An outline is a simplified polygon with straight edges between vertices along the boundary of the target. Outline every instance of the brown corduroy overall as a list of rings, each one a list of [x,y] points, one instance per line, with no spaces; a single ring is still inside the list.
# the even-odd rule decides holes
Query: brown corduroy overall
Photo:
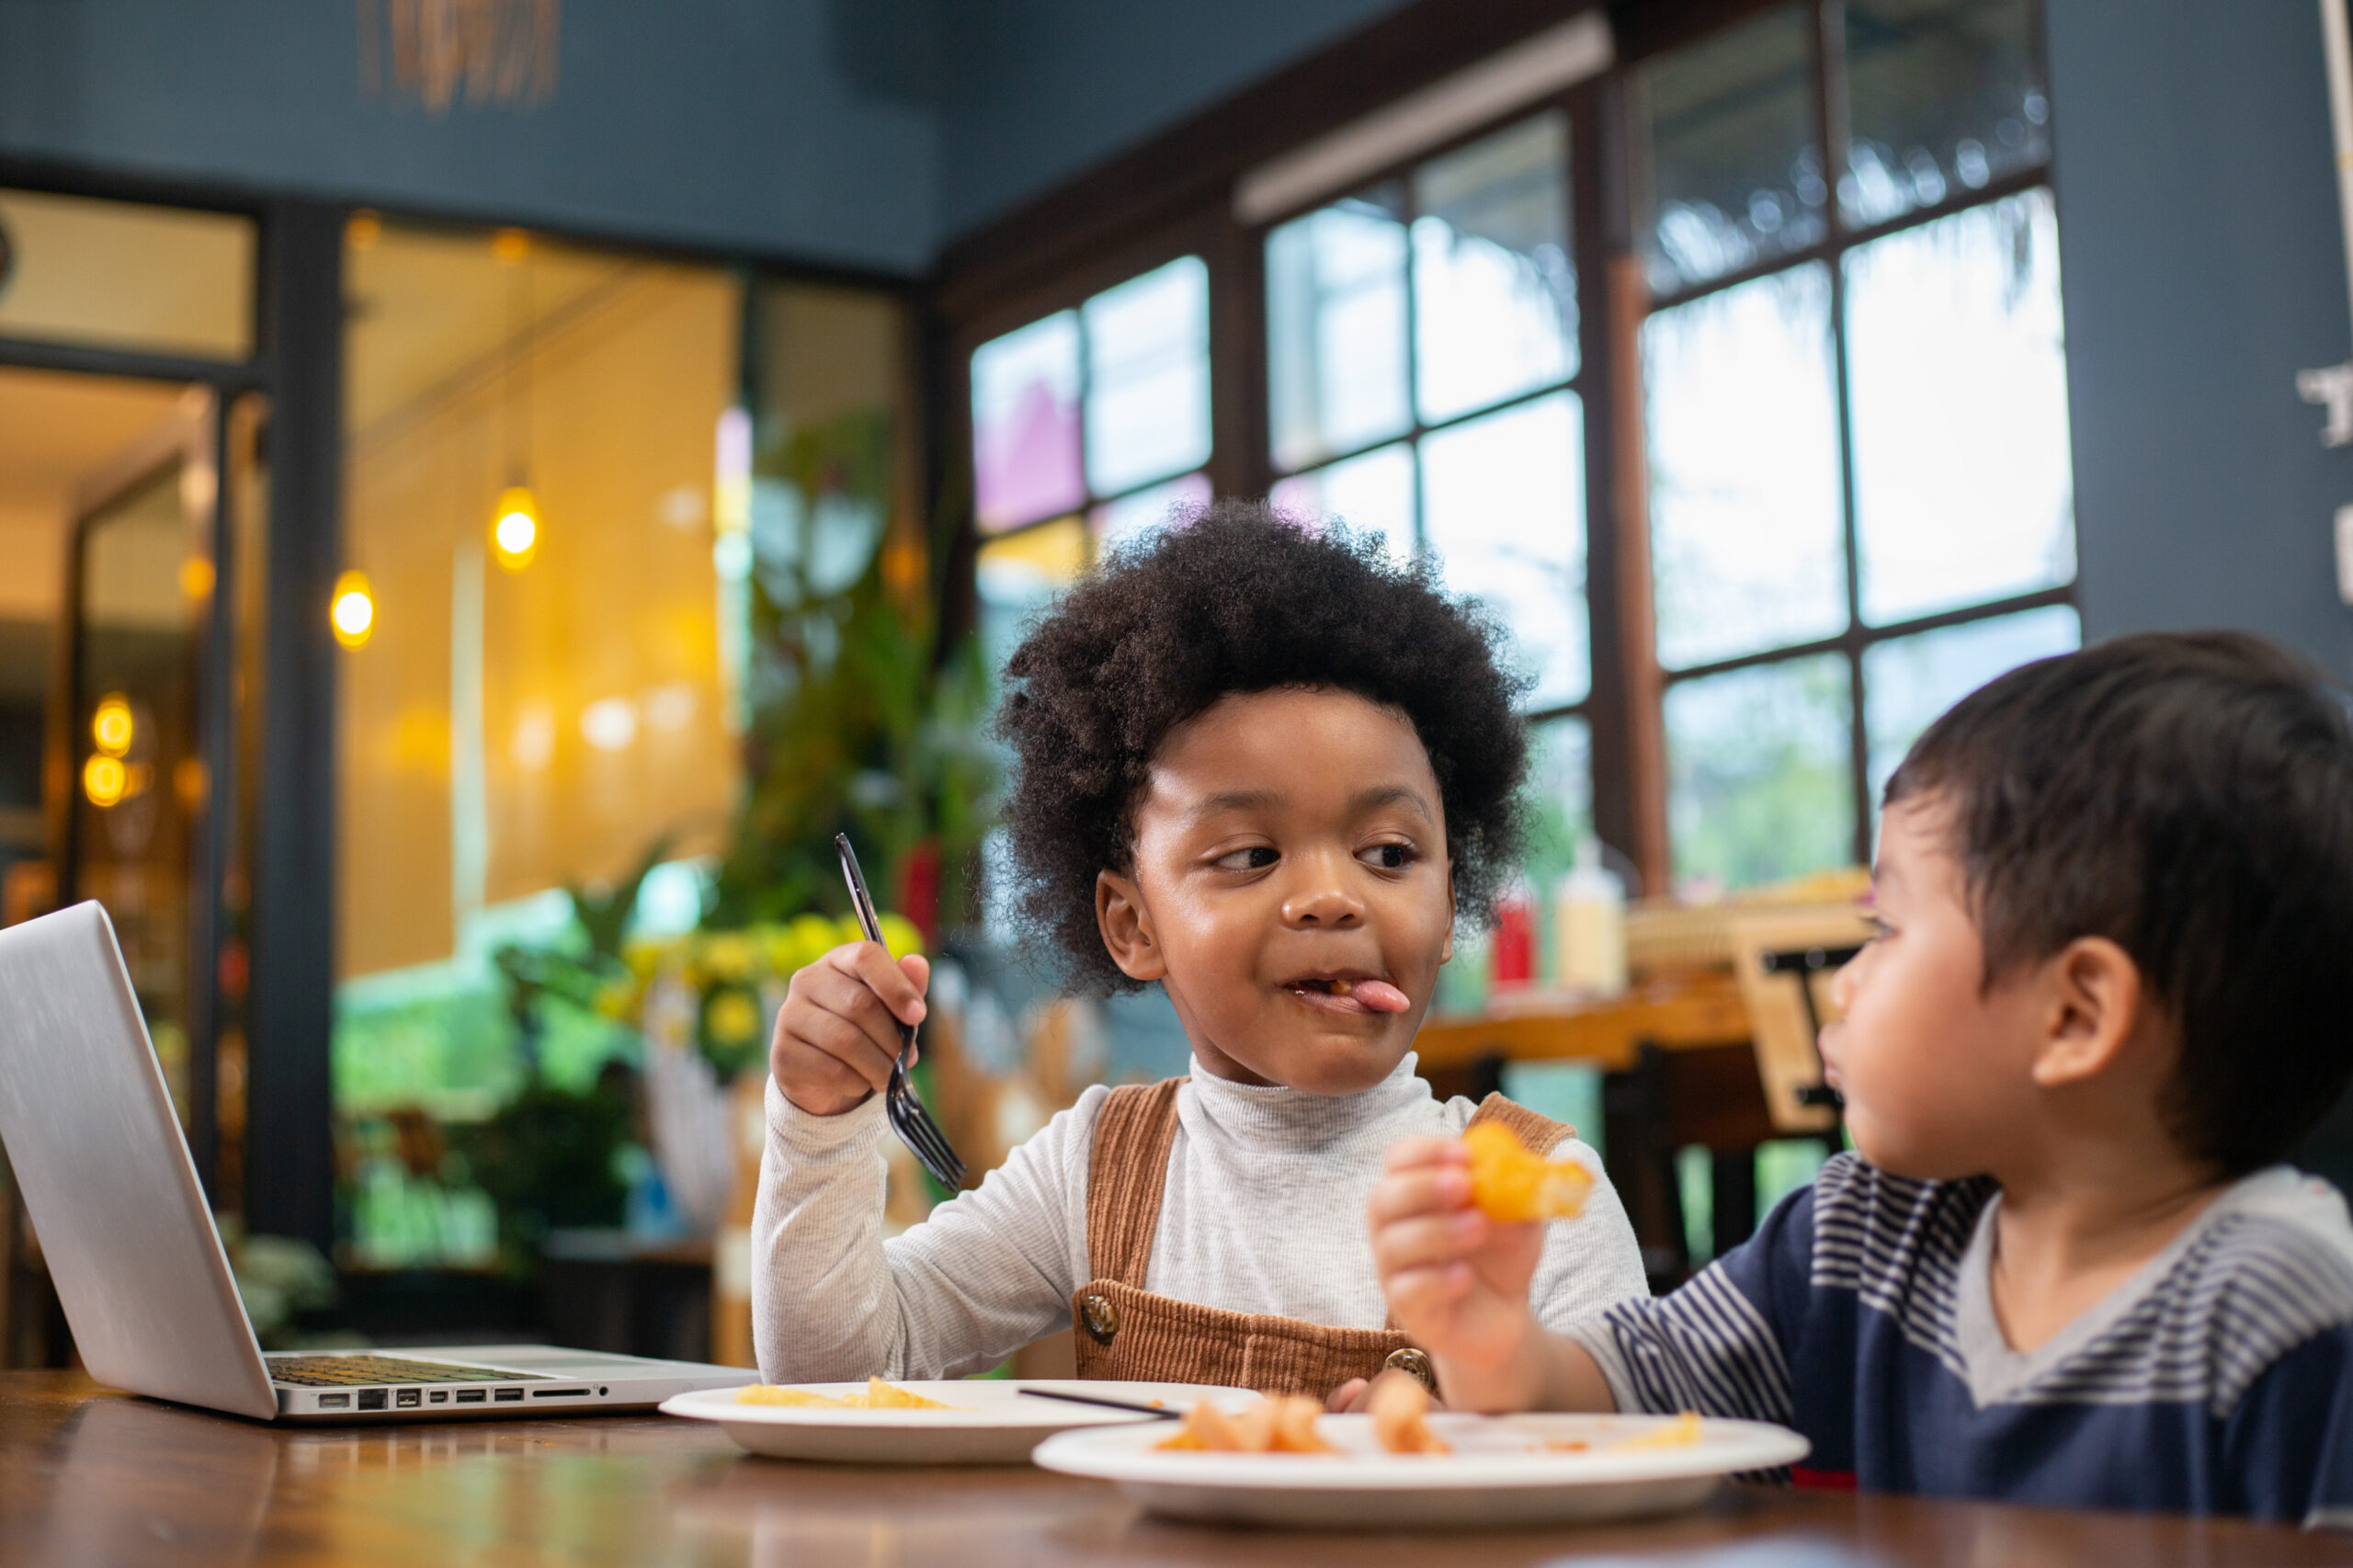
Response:
[[[1184,1078],[1148,1085],[1112,1088],[1097,1120],[1090,1160],[1086,1216],[1090,1279],[1072,1298],[1076,1369],[1081,1378],[1212,1383],[1245,1387],[1268,1393],[1307,1393],[1321,1399],[1347,1380],[1395,1367],[1432,1382],[1428,1358],[1400,1331],[1331,1327],[1270,1314],[1239,1312],[1176,1300],[1142,1290],[1165,1189],[1167,1164],[1178,1121],[1176,1101]],[[1550,1152],[1572,1129],[1492,1094],[1476,1110],[1471,1123],[1501,1122],[1532,1149]]]

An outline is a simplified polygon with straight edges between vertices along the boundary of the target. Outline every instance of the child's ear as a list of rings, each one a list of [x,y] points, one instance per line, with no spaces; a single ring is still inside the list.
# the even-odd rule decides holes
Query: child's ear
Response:
[[[2137,964],[2116,942],[2105,937],[2078,937],[2040,967],[2046,991],[2044,1037],[2032,1066],[2036,1085],[2048,1088],[2086,1082],[2109,1067],[2131,1040],[2141,1016],[2142,981]]]
[[[1152,981],[1165,977],[1166,967],[1139,892],[1132,881],[1109,870],[1098,871],[1095,900],[1098,928],[1109,955],[1124,974],[1136,981]]]

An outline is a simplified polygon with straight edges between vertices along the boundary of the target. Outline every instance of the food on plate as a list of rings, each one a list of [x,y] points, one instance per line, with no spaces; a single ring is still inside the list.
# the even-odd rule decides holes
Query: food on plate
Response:
[[[1428,1392],[1418,1380],[1401,1372],[1382,1375],[1371,1386],[1368,1405],[1374,1434],[1386,1451],[1403,1454],[1446,1454],[1452,1450],[1427,1425],[1427,1416],[1431,1403]]]
[[[801,1408],[854,1408],[863,1404],[863,1398],[847,1399],[820,1394],[806,1390],[777,1385],[753,1384],[738,1389],[735,1401],[740,1403]]]
[[[1470,1154],[1472,1201],[1493,1219],[1506,1222],[1521,1222],[1574,1216],[1579,1213],[1594,1182],[1586,1168],[1572,1161],[1551,1161],[1528,1150],[1515,1133],[1498,1123],[1487,1122],[1469,1128],[1462,1140]]]
[[[947,1410],[961,1408],[910,1392],[876,1377],[870,1377],[866,1392],[836,1396],[820,1394],[805,1389],[779,1385],[753,1384],[737,1391],[736,1400],[738,1403],[801,1408],[835,1409],[922,1409]]]
[[[1327,1454],[1338,1451],[1318,1435],[1314,1426],[1322,1407],[1316,1400],[1302,1394],[1264,1398],[1240,1413],[1229,1415],[1207,1400],[1198,1402],[1183,1418],[1179,1430],[1155,1446],[1162,1449],[1226,1452]]]
[[[1701,1441],[1701,1420],[1696,1412],[1687,1410],[1680,1413],[1672,1424],[1608,1445],[1615,1451],[1652,1449],[1695,1446]]]
[[[958,1407],[910,1392],[876,1377],[870,1377],[865,1402],[868,1408],[885,1408],[948,1410]]]

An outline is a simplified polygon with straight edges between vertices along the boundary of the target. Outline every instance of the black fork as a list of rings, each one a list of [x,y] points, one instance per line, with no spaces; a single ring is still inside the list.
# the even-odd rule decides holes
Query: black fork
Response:
[[[952,1193],[961,1189],[967,1168],[925,1108],[906,1073],[916,1041],[916,1025],[898,1022],[902,1044],[894,1060],[884,1094],[886,1115],[894,1131],[935,1180]],[[836,845],[858,923],[867,940],[882,944],[879,918],[853,848],[846,834],[836,834]]]

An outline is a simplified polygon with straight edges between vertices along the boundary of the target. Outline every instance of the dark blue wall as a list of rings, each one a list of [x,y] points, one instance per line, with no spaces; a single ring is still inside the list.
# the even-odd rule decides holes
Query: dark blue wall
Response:
[[[941,234],[950,238],[1397,7],[1400,0],[946,0],[943,22]]]
[[[570,0],[563,6],[560,85],[551,103],[530,111],[460,106],[436,119],[414,100],[362,93],[355,0],[0,0],[0,152],[438,211],[792,255],[808,260],[912,273],[927,264],[937,233],[936,131],[921,53],[925,34],[923,10],[896,0]]]
[[[2231,626],[2265,631],[2353,678],[2353,614],[2336,597],[2331,519],[2336,506],[2353,500],[2353,451],[2320,447],[2321,414],[2296,396],[2296,370],[2341,361],[2353,352],[2317,7],[2309,0],[2047,0],[2085,631],[2092,639],[2141,629]]]
[[[2085,631],[2092,640],[2134,630],[2229,626],[2267,632],[2353,679],[2353,613],[2336,597],[2331,517],[2353,494],[2353,451],[2319,446],[2320,414],[2294,393],[2296,369],[2340,362],[2353,350],[2317,8],[2310,0],[2047,0]],[[2297,1161],[2353,1191],[2353,1094],[2300,1151]]]

